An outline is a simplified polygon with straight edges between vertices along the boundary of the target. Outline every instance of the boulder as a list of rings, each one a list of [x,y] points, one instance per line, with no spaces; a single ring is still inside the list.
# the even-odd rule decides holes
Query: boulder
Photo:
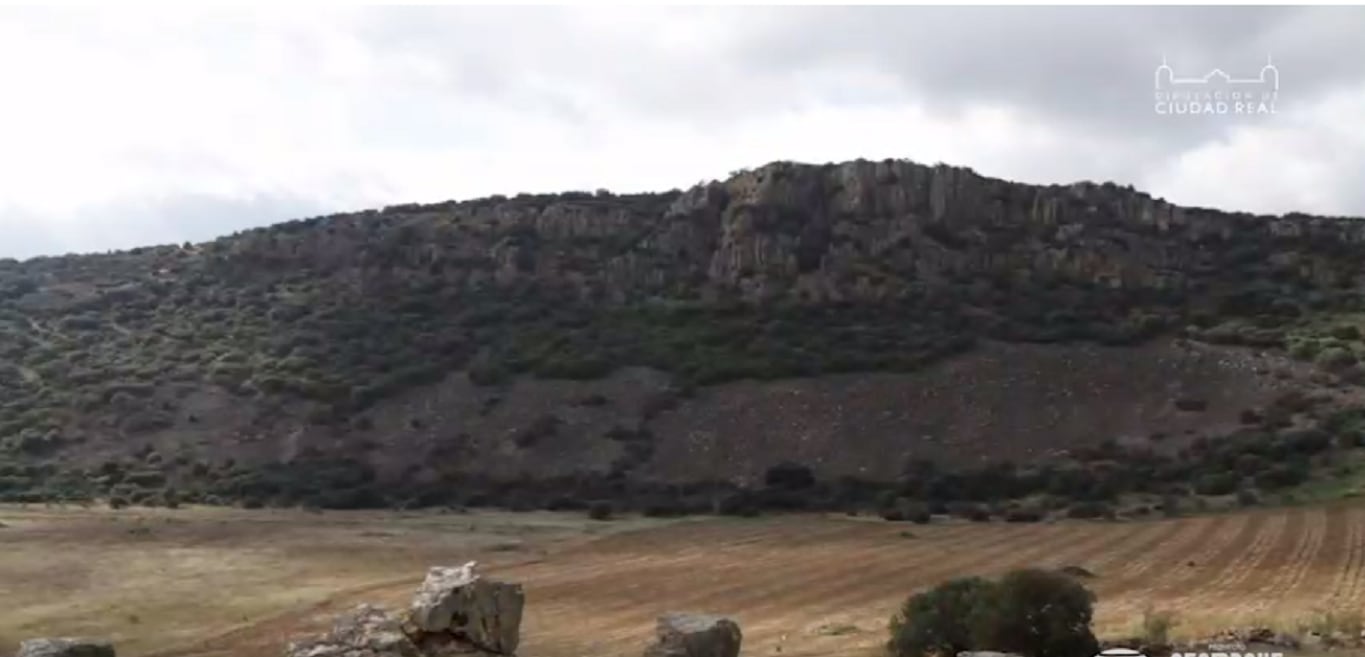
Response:
[[[115,652],[111,644],[101,641],[79,638],[41,638],[22,641],[16,657],[115,657]]]
[[[742,636],[739,626],[734,621],[721,616],[686,613],[670,613],[660,617],[656,627],[657,642],[646,649],[643,657],[738,657]]]
[[[519,644],[519,630],[525,599],[521,585],[492,581],[481,577],[475,570],[475,561],[458,568],[432,567],[412,601],[407,621],[407,630],[426,654],[442,654],[476,652],[504,655],[514,654]]]
[[[383,610],[369,605],[361,605],[349,614],[344,614],[337,619],[330,633],[312,640],[290,643],[286,652],[286,657],[420,657],[421,653],[416,646],[403,631],[399,620]]]
[[[432,567],[414,596],[408,612],[396,614],[365,604],[338,619],[329,634],[307,641],[290,643],[286,657],[441,657],[471,654],[514,655],[519,642],[519,630],[524,603],[522,586],[483,579],[475,570],[475,561],[458,568]]]

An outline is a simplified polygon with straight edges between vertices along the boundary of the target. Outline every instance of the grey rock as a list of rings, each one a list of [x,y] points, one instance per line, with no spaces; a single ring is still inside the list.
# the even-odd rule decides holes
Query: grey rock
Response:
[[[429,654],[480,652],[507,655],[514,654],[519,644],[519,631],[525,600],[521,585],[492,581],[481,577],[475,570],[476,563],[470,562],[459,568],[432,567],[411,603],[408,619],[409,633],[417,638],[420,649]]]
[[[341,616],[336,620],[330,633],[312,640],[291,643],[287,648],[286,657],[419,657],[422,653],[403,631],[400,621],[384,610],[368,605],[361,605],[350,613]]]
[[[684,613],[670,613],[659,617],[656,629],[657,642],[645,650],[644,657],[738,657],[742,635],[739,625],[727,617],[705,614]]]
[[[17,657],[115,657],[115,651],[110,643],[96,640],[80,638],[39,638],[22,641]]]
[[[518,645],[524,598],[522,586],[486,580],[474,570],[476,563],[470,562],[459,568],[431,567],[406,613],[396,614],[366,604],[338,618],[330,632],[315,639],[290,643],[285,657],[439,657],[473,654],[513,655]]]

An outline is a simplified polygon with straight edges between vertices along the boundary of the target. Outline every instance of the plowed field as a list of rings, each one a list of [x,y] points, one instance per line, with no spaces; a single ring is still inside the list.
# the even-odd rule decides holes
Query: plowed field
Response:
[[[308,559],[307,542],[278,541],[279,586],[300,593],[296,600],[265,613],[231,614],[196,625],[194,636],[168,630],[160,636],[180,637],[177,645],[152,644],[160,619],[143,616],[137,630],[112,626],[122,618],[112,614],[104,635],[127,635],[127,655],[264,657],[277,655],[290,636],[324,626],[332,613],[363,601],[400,605],[421,577],[418,563],[457,563],[479,557],[490,576],[524,582],[528,601],[521,654],[531,657],[638,655],[658,614],[676,609],[732,614],[744,629],[745,655],[867,655],[884,641],[886,619],[909,593],[953,576],[989,575],[1020,566],[1084,568],[1095,575],[1084,580],[1099,596],[1097,628],[1104,635],[1132,635],[1144,605],[1177,612],[1177,634],[1197,633],[1234,625],[1261,623],[1288,628],[1324,608],[1365,608],[1362,566],[1365,561],[1365,505],[1338,505],[1264,510],[1172,520],[1030,524],[940,524],[921,526],[851,518],[811,516],[755,519],[703,519],[668,524],[622,525],[619,533],[588,537],[566,520],[559,533],[525,534],[515,551],[486,544],[450,542],[438,519],[424,530],[410,529],[392,536],[402,544],[380,541],[340,549],[336,531],[312,553],[333,568],[353,568],[353,576],[325,579],[315,570],[288,567],[291,560]],[[169,579],[160,590],[208,613],[232,600],[192,598],[188,589]],[[31,618],[22,635],[65,633],[62,617]],[[150,539],[144,548],[172,562],[185,547]],[[0,597],[0,619],[24,603],[21,592]],[[0,551],[0,575],[12,575],[24,565]],[[25,538],[21,527],[0,530],[0,547]],[[385,524],[376,516],[355,522],[350,531]],[[53,582],[79,597],[82,581]],[[222,568],[251,569],[249,561],[222,564]],[[21,630],[0,625],[2,639]],[[440,533],[445,544],[420,545]]]

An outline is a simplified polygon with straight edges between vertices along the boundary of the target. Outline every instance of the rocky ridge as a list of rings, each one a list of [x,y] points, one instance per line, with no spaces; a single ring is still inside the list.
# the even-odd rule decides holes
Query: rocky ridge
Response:
[[[898,377],[957,368],[965,353],[1102,344],[1120,350],[1179,335],[1273,352],[1250,367],[1270,372],[1276,356],[1301,344],[1325,346],[1314,318],[1359,310],[1361,221],[1299,215],[1273,217],[1181,207],[1116,184],[1025,185],[982,176],[969,169],[892,161],[822,165],[777,162],[692,188],[656,194],[571,193],[393,207],[285,223],[195,245],[152,247],[127,252],[0,262],[0,493],[13,499],[139,494],[169,486],[178,498],[293,503],[317,493],[289,488],[300,479],[351,491],[376,478],[437,482],[476,475],[502,481],[559,477],[688,478],[719,457],[696,442],[737,443],[739,389],[774,404],[788,388],[879,372]],[[962,453],[920,436],[961,440],[958,418],[935,419],[932,426],[890,425],[868,444],[830,444],[848,420],[839,409],[864,402],[835,400],[810,412],[799,430],[773,436],[764,453],[838,462],[829,474],[856,474],[885,463],[886,446],[938,459]],[[1247,391],[1216,420],[1178,429],[1202,436],[1276,394]],[[1055,445],[988,439],[972,457],[1045,453]],[[1151,425],[1148,414],[1091,441],[1168,431]],[[769,462],[740,458],[736,477],[758,477]],[[948,399],[991,385],[970,381],[941,391]],[[1050,415],[1024,415],[1017,423],[1045,426]],[[1120,392],[1121,397],[1170,397],[1166,391]],[[1074,367],[1079,387],[1093,387],[1088,369]],[[692,407],[708,398],[719,400],[715,414]],[[1084,439],[1065,428],[1068,446]]]

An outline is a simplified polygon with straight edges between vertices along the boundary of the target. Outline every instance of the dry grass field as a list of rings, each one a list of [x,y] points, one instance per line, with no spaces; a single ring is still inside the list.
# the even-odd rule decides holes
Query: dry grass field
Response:
[[[405,514],[208,510],[0,510],[0,654],[26,636],[81,633],[111,637],[126,657],[261,657],[278,655],[290,636],[324,627],[333,613],[362,601],[402,605],[429,564],[453,564],[479,558],[489,575],[525,583],[528,599],[522,654],[534,657],[638,655],[658,613],[674,609],[734,614],[745,632],[745,655],[869,656],[884,639],[886,619],[909,592],[953,576],[997,573],[1017,566],[1080,566],[1095,574],[1086,582],[1099,596],[1097,628],[1102,635],[1132,635],[1145,604],[1176,612],[1178,636],[1253,623],[1290,629],[1326,609],[1365,609],[1365,505],[1338,504],[1142,522],[1064,522],[1028,525],[950,523],[920,526],[856,518],[808,516],[752,519],[628,520],[599,523],[561,514]]]

